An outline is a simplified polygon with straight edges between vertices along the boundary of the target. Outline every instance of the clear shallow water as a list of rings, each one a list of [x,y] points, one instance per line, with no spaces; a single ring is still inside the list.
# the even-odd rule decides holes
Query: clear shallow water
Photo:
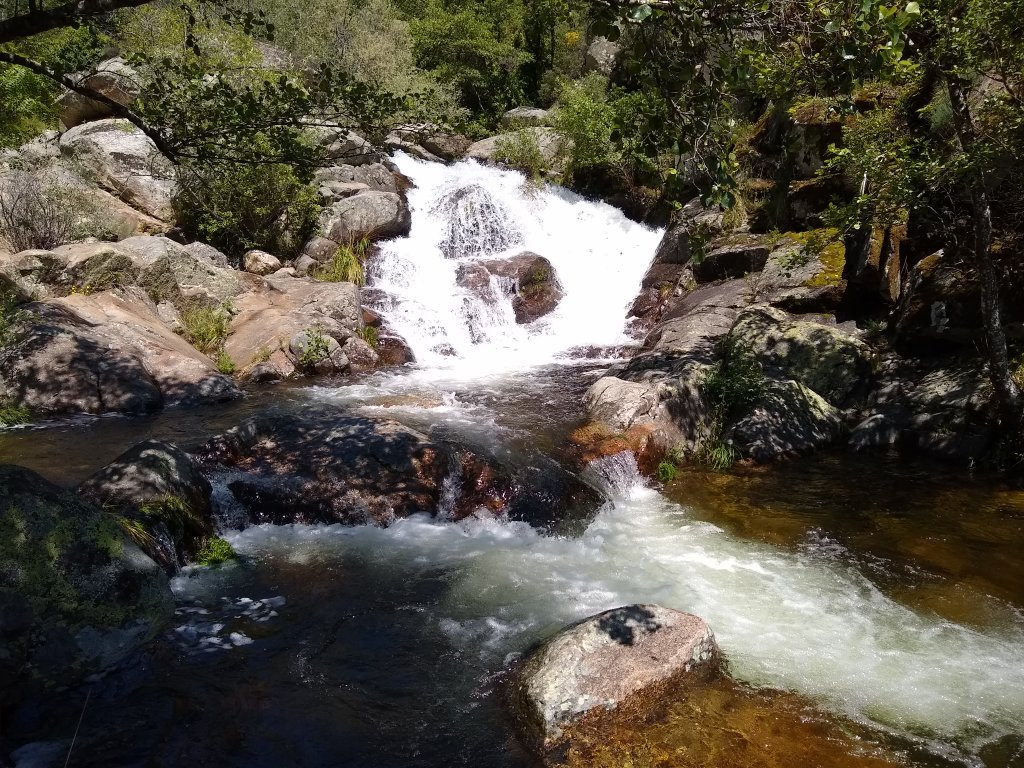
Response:
[[[879,743],[884,764],[1020,766],[1024,715],[1024,596],[1011,582],[1020,558],[1020,519],[994,500],[998,492],[949,484],[931,494],[926,473],[908,506],[906,479],[884,460],[857,465],[871,483],[852,481],[846,459],[800,476],[781,468],[774,484],[757,473],[722,476],[687,472],[667,496],[640,483],[631,464],[617,459],[589,474],[610,500],[568,535],[554,535],[520,522],[485,520],[451,525],[419,515],[388,528],[262,527],[227,534],[245,561],[223,569],[192,569],[174,581],[182,610],[172,632],[133,665],[96,685],[72,765],[523,766],[529,760],[516,745],[495,686],[509,661],[569,621],[628,602],[650,601],[697,613],[710,621],[739,681],[790,694],[713,690],[662,721],[679,725],[649,736],[673,754],[668,765],[700,765],[699,754],[725,754],[733,743],[729,713],[742,710],[757,727],[744,740],[781,765],[814,720],[829,724],[812,759],[816,765],[855,765],[865,737]],[[402,168],[414,178],[414,237],[387,246],[377,284],[395,296],[385,318],[411,341],[421,365],[410,370],[307,388],[273,387],[231,406],[130,420],[115,418],[0,435],[0,460],[25,463],[60,481],[73,484],[136,440],[153,435],[191,445],[255,412],[325,402],[365,415],[386,415],[482,449],[511,465],[563,465],[565,437],[583,418],[579,400],[601,365],[566,363],[566,349],[620,344],[625,305],[632,298],[658,238],[602,208],[562,194],[525,192],[518,176],[466,165],[447,170],[402,159]],[[518,243],[552,258],[568,294],[558,314],[530,327],[514,326],[507,306],[471,313],[440,248],[448,232],[437,200],[470,182],[491,191]],[[22,712],[12,728],[20,740],[69,738],[85,695],[81,690],[42,710]],[[995,605],[981,617],[932,610],[910,594],[926,580],[937,593],[966,589],[967,602]],[[699,736],[696,760],[681,756],[672,735],[705,710],[724,724]],[[980,581],[943,553],[964,551],[1008,566]],[[965,509],[962,526],[948,525],[951,510]],[[929,528],[928,506],[937,507],[938,531]],[[985,509],[984,524],[971,523],[971,508]]]

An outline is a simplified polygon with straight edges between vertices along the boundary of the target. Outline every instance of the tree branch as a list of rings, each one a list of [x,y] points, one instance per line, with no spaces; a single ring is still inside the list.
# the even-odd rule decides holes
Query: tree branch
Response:
[[[0,51],[0,62],[22,67],[52,80],[74,92],[101,103],[110,108],[116,116],[126,119],[138,128],[153,141],[158,151],[174,164],[178,161],[178,154],[161,133],[128,107],[93,89],[83,85],[70,76],[60,74],[43,64],[14,53]]]
[[[54,29],[74,26],[85,20],[106,14],[120,8],[135,7],[147,4],[153,0],[75,0],[49,9],[38,9],[35,3],[30,4],[31,12],[22,14],[0,21],[0,44],[7,43]]]

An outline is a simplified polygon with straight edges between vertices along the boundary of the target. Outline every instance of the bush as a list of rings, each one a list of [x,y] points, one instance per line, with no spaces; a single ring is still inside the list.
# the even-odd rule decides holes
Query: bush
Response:
[[[185,337],[196,349],[205,354],[218,357],[222,354],[224,344],[228,335],[231,318],[230,307],[225,304],[215,307],[199,305],[188,308],[182,313],[181,318]]]
[[[0,234],[14,252],[35,249],[48,250],[72,240],[76,229],[75,202],[73,193],[68,189],[47,181],[41,175],[27,171],[15,171],[6,178],[0,191]]]
[[[24,406],[13,403],[8,403],[0,402],[0,427],[9,427],[28,423],[32,421],[33,415],[30,409]]]
[[[563,88],[558,104],[556,127],[565,140],[569,172],[573,173],[608,164],[614,160],[611,138],[614,128],[615,112],[608,100],[606,89],[607,80],[595,72],[579,81],[567,83]]]
[[[238,557],[232,546],[222,538],[214,536],[208,539],[200,550],[197,555],[197,563],[201,565],[208,566],[220,565],[232,561],[237,560]]]
[[[326,282],[351,282],[361,286],[365,283],[365,275],[363,263],[370,244],[368,238],[364,237],[349,244],[344,244],[339,247],[330,261],[313,272],[314,279]]]
[[[524,129],[505,136],[500,137],[496,143],[494,157],[496,161],[523,173],[532,181],[539,182],[550,168],[539,146],[535,133]]]
[[[702,387],[710,407],[710,418],[692,456],[696,461],[717,470],[727,469],[737,460],[738,454],[735,448],[724,439],[724,432],[728,424],[747,414],[762,396],[764,391],[764,374],[758,359],[737,345],[731,337],[726,337],[719,347],[720,360],[706,374]]]
[[[183,174],[182,190],[175,203],[179,224],[191,238],[210,244],[231,257],[239,265],[245,252],[252,249],[264,250],[288,260],[295,257],[314,229],[321,207],[315,191],[301,180],[294,169],[285,164],[252,164],[199,170],[194,168]]]
[[[312,328],[306,331],[307,345],[298,360],[299,367],[304,368],[311,368],[328,357],[330,353],[330,346],[327,337],[320,328]]]

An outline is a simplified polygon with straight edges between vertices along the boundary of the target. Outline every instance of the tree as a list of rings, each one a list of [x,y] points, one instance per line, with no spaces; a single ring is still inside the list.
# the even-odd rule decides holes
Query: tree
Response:
[[[137,55],[132,62],[144,73],[145,85],[138,104],[126,107],[83,84],[71,71],[66,60],[49,61],[33,57],[29,39],[48,31],[85,26],[108,20],[112,11],[144,5],[149,0],[79,0],[47,7],[36,0],[28,0],[27,10],[20,11],[17,0],[0,0],[0,45],[0,62],[26,70],[105,104],[112,113],[129,121],[151,138],[158,150],[174,163],[288,163],[308,168],[322,163],[325,159],[320,147],[306,139],[304,129],[339,125],[381,134],[389,118],[405,107],[405,101],[323,63],[314,71],[218,67],[203,52],[201,30],[213,23],[226,21],[249,36],[272,41],[275,30],[260,11],[241,10],[225,3],[182,3],[186,19],[182,32],[181,48],[174,54]]]
[[[676,180],[699,187],[705,198],[728,206],[733,203],[737,168],[731,150],[733,104],[752,95],[782,101],[803,93],[850,98],[856,86],[875,79],[903,83],[917,77],[922,90],[941,83],[956,136],[956,150],[932,159],[931,177],[947,185],[950,196],[966,195],[972,223],[972,258],[980,284],[988,366],[1005,433],[1016,436],[1024,409],[1024,399],[1011,373],[1008,349],[1000,311],[999,282],[992,252],[993,224],[992,183],[1001,164],[1018,154],[1023,127],[1024,48],[1019,31],[1018,0],[933,0],[929,2],[830,2],[826,0],[600,0],[597,31],[615,38],[624,25],[635,43],[629,77],[658,88],[669,103],[674,130],[669,148],[685,161]],[[998,85],[986,98],[979,97],[971,88],[982,76]],[[984,128],[979,125],[978,109],[995,109],[1001,118]],[[1006,141],[1013,134],[1017,144]]]

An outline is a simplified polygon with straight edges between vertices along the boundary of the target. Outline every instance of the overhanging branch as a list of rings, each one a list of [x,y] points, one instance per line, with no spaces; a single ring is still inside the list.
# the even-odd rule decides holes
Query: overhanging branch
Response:
[[[54,29],[75,26],[86,20],[100,16],[120,8],[135,7],[147,4],[153,0],[75,0],[49,9],[37,9],[0,21],[0,44],[7,43]]]
[[[157,149],[169,160],[176,163],[178,159],[178,154],[161,133],[128,107],[93,89],[83,85],[70,76],[61,74],[41,63],[17,54],[0,50],[0,62],[22,67],[52,80],[74,92],[106,105],[115,115],[131,122],[153,141]]]

